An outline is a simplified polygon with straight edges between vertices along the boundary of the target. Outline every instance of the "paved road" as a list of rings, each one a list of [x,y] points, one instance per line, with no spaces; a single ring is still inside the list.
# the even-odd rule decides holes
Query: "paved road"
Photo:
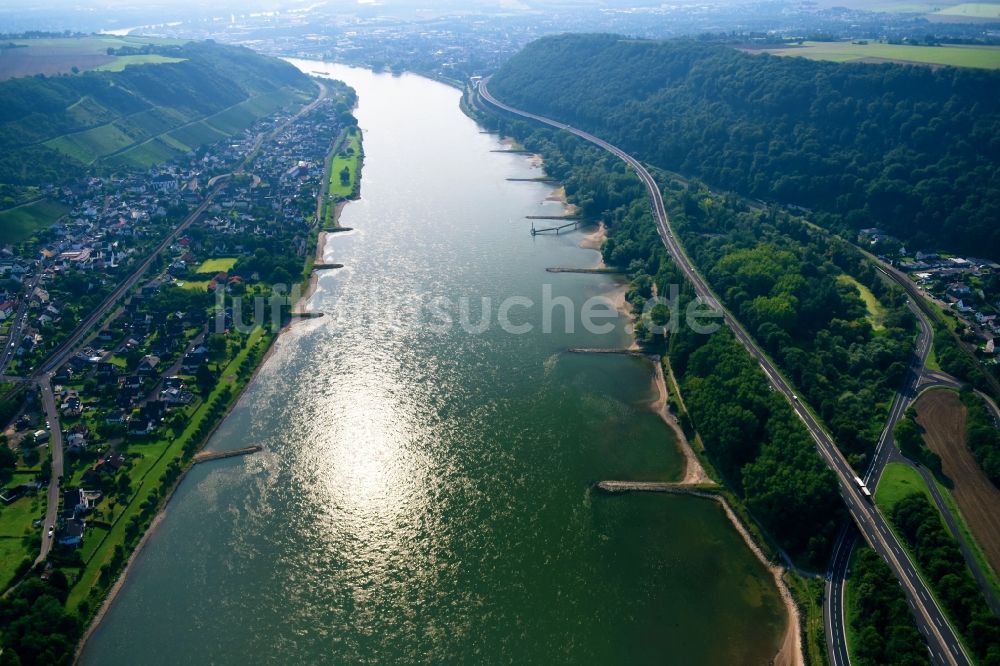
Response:
[[[612,145],[588,133],[565,124],[515,108],[498,101],[489,93],[487,79],[479,84],[479,97],[497,108],[571,133],[612,153],[631,166],[647,188],[659,234],[665,246],[693,286],[696,293],[708,307],[722,312],[724,321],[740,342],[759,363],[774,388],[783,394],[815,440],[820,453],[837,476],[849,511],[864,538],[887,562],[901,582],[917,618],[918,626],[928,641],[934,663],[964,666],[972,664],[941,610],[937,607],[909,559],[889,529],[885,519],[873,504],[864,498],[854,481],[855,473],[827,433],[803,403],[799,401],[788,382],[732,315],[724,309],[686,255],[670,228],[662,196],[654,179],[636,159]]]
[[[933,329],[923,313],[912,301],[907,304],[918,320],[918,336],[914,354],[903,383],[891,406],[888,419],[863,479],[867,487],[874,493],[886,465],[893,461],[905,461],[894,444],[893,432],[896,425],[918,393],[918,388],[933,341]],[[850,662],[846,641],[845,610],[845,590],[850,560],[854,548],[858,543],[855,530],[851,526],[846,528],[835,548],[828,573],[824,606],[824,623],[831,666],[848,666]]]
[[[60,479],[64,473],[62,436],[59,421],[56,400],[53,394],[48,375],[43,375],[36,380],[40,390],[42,403],[50,428],[50,436],[49,445],[52,457],[51,479],[47,490],[47,509],[45,518],[42,528],[42,541],[39,555],[36,559],[36,563],[45,560],[52,546],[55,536],[49,537],[48,532],[50,526],[56,525],[60,498]]]
[[[850,662],[846,639],[845,607],[843,602],[847,571],[853,550],[857,543],[858,534],[854,524],[850,523],[844,527],[835,546],[826,585],[826,591],[824,607],[824,623],[827,639],[828,655],[831,666],[848,666]]]

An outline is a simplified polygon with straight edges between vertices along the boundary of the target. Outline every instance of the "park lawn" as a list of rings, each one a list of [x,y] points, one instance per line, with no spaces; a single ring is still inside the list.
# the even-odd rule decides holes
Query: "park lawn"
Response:
[[[46,199],[2,211],[0,211],[0,244],[9,244],[18,243],[28,239],[38,231],[49,227],[69,212],[69,208],[59,203]]]
[[[236,257],[221,257],[206,260],[197,268],[196,273],[201,274],[213,274],[221,272],[227,272],[233,269],[238,260]]]
[[[816,60],[826,60],[838,62],[852,62],[868,60],[885,61],[895,61],[918,64],[955,66],[990,69],[1000,69],[1000,47],[984,46],[921,46],[879,43],[856,44],[849,42],[806,42],[801,45],[774,49],[764,49],[769,53],[781,56],[798,56]]]
[[[148,54],[144,55],[138,55],[116,56],[115,59],[96,68],[97,71],[121,72],[128,66],[148,64],[167,64],[185,62],[186,58],[176,58],[153,54]]]
[[[885,308],[878,300],[869,288],[859,282],[851,276],[846,274],[841,274],[836,278],[839,283],[853,286],[859,293],[860,297],[864,303],[867,311],[867,318],[872,327],[876,331],[885,330],[884,324],[886,313]]]
[[[359,131],[348,134],[348,141],[346,146],[336,154],[331,162],[329,185],[329,195],[347,199],[354,194],[358,180],[358,169],[361,157],[361,136]],[[350,175],[346,184],[341,179],[340,174],[346,166]]]
[[[69,594],[66,604],[68,611],[74,612],[96,586],[103,565],[111,561],[116,546],[125,543],[125,528],[131,516],[140,514],[142,502],[157,495],[161,479],[172,461],[181,459],[185,443],[192,438],[199,424],[206,416],[210,405],[227,385],[232,391],[230,406],[239,396],[241,387],[250,379],[238,380],[238,370],[240,365],[262,339],[267,345],[270,341],[262,328],[257,328],[250,335],[246,344],[224,369],[217,384],[196,410],[179,436],[170,440],[160,440],[162,454],[155,456],[156,449],[151,449],[141,462],[137,461],[131,472],[134,492],[128,503],[114,521],[107,535],[94,551]],[[153,445],[142,444],[134,446],[137,453],[141,448]]]

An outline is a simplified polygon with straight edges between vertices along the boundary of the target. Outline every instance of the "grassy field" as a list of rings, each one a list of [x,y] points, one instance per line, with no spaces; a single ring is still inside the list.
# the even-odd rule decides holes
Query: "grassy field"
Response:
[[[329,194],[341,198],[349,198],[355,191],[357,186],[359,173],[359,165],[361,157],[361,133],[356,131],[347,137],[347,145],[332,159],[329,186]],[[346,183],[339,177],[345,167],[349,170],[349,178]]]
[[[916,46],[879,43],[857,44],[849,42],[807,42],[802,45],[763,50],[769,53],[781,56],[798,56],[818,60],[826,60],[838,62],[867,62],[890,61],[931,65],[946,65],[990,69],[1000,69],[1000,47],[974,46]]]
[[[0,537],[0,586],[6,588],[7,584],[13,577],[18,567],[25,557],[31,556],[25,550],[22,544],[22,540],[18,538]]]
[[[337,200],[351,198],[358,195],[361,162],[362,158],[361,135],[360,131],[356,129],[347,136],[347,142],[344,148],[337,153],[331,161],[328,177],[328,185],[327,198],[322,215],[323,228],[332,228]],[[346,183],[342,181],[340,175],[345,167],[349,170],[349,177]]]
[[[870,290],[851,276],[846,274],[841,274],[837,279],[839,283],[853,286],[857,290],[867,309],[867,319],[875,331],[884,330],[884,324],[886,312],[885,309]]]
[[[934,501],[921,475],[907,463],[890,463],[886,467],[878,485],[875,495],[875,500],[882,512],[888,517],[897,503],[907,496],[915,492],[922,492],[933,505]]]
[[[46,228],[57,221],[70,210],[66,207],[59,203],[45,199],[6,210],[0,212],[0,244],[17,243],[28,239],[38,230]]]
[[[170,57],[153,54],[139,55],[117,56],[111,61],[99,66],[95,69],[99,71],[104,71],[119,72],[130,66],[148,64],[166,64],[183,62],[187,59]]]
[[[203,291],[207,290],[210,281],[206,280],[196,280],[192,281],[183,281],[175,283],[181,288],[187,290],[192,290]]]
[[[949,16],[955,16],[985,19],[993,19],[1000,18],[1000,4],[996,3],[963,3],[934,12],[935,15]]]
[[[231,270],[237,262],[237,258],[231,257],[221,257],[206,260],[197,268],[196,273],[203,274],[214,274],[220,272],[227,272]]]
[[[38,553],[30,551],[25,547],[24,538],[26,534],[39,533],[42,529],[31,526],[33,521],[45,515],[45,493],[40,493],[33,497],[29,496],[23,497],[8,505],[0,507],[0,586],[5,586],[14,574],[16,569],[24,558],[34,558]]]

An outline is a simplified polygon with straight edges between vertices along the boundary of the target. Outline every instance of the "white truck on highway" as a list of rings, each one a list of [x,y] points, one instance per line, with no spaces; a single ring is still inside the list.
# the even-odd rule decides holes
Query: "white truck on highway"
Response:
[[[872,499],[872,495],[870,491],[867,487],[863,480],[859,477],[855,475],[854,480],[864,497],[870,501]]]

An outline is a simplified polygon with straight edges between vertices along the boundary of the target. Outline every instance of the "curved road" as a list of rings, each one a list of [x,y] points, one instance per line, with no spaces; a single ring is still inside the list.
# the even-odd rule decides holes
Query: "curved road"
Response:
[[[937,664],[964,666],[972,664],[941,610],[937,607],[913,565],[889,529],[885,519],[873,504],[864,498],[854,481],[854,472],[830,437],[807,408],[798,400],[789,383],[731,314],[724,309],[684,252],[670,228],[662,196],[654,179],[636,159],[612,145],[588,133],[559,122],[509,106],[495,99],[488,90],[488,80],[480,81],[478,90],[480,98],[498,109],[571,133],[612,153],[631,166],[647,188],[659,234],[666,248],[691,283],[702,302],[722,313],[724,321],[747,351],[757,360],[775,389],[783,394],[815,440],[820,453],[837,476],[849,511],[864,538],[887,562],[902,584],[916,615],[918,627],[928,640],[932,659]]]

